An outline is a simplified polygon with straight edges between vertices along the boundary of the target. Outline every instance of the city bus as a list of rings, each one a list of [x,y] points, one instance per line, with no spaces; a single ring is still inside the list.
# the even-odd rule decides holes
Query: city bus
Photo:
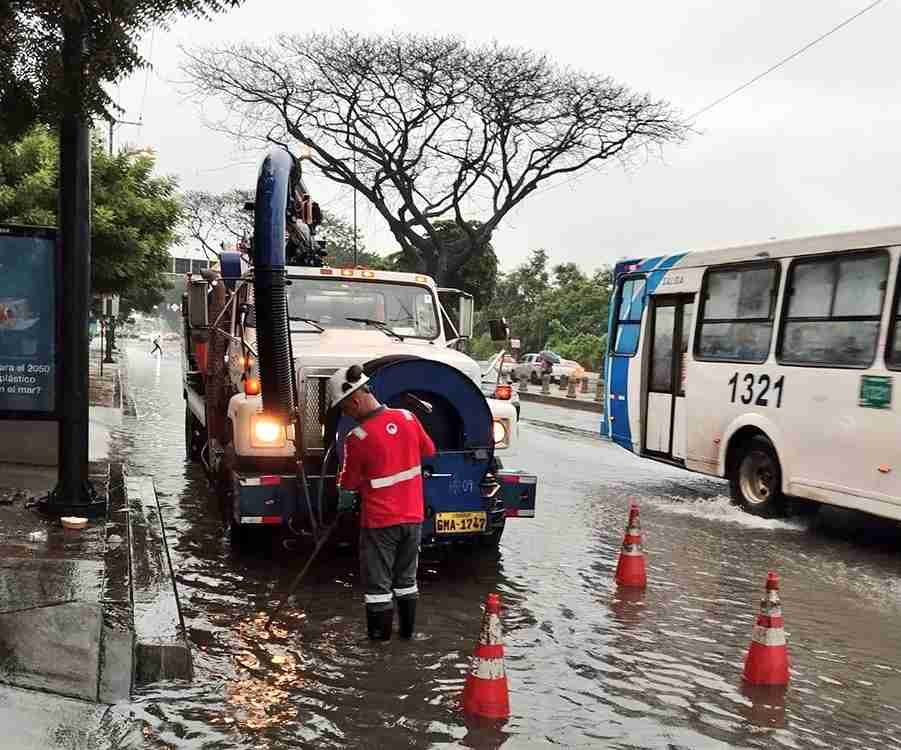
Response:
[[[798,498],[850,508],[901,520],[901,395],[897,381],[901,365],[901,226],[624,261],[616,264],[608,334],[602,435],[635,454],[729,480],[732,499],[753,514],[771,516],[785,512],[787,498]]]

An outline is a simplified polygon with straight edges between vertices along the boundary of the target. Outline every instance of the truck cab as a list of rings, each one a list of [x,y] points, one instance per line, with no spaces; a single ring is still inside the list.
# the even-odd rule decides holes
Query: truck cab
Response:
[[[223,340],[225,397],[218,400],[225,413],[224,440],[212,440],[206,427],[211,418],[202,386],[210,377],[199,378],[191,367],[218,365],[209,324],[195,329],[186,328],[185,367],[186,433],[189,455],[202,459],[216,480],[227,521],[240,540],[252,526],[305,527],[306,505],[319,526],[328,522],[341,455],[341,436],[353,427],[329,411],[326,399],[326,381],[340,367],[363,363],[373,379],[374,391],[386,404],[414,411],[440,449],[438,459],[425,467],[426,509],[424,543],[476,541],[489,547],[498,544],[508,517],[533,517],[537,481],[532,475],[504,469],[501,455],[516,444],[519,427],[515,392],[507,385],[485,390],[482,370],[476,361],[455,347],[471,330],[471,298],[455,290],[442,290],[426,275],[353,268],[286,266],[288,323],[299,419],[286,429],[272,429],[262,413],[260,369],[251,268],[243,261],[239,278],[219,314],[219,337]],[[194,277],[195,300],[211,297],[210,278]],[[486,423],[481,439],[471,422],[483,419]],[[452,315],[441,301],[458,304]]]
[[[442,290],[426,275],[323,265],[324,243],[315,236],[322,213],[306,188],[298,162],[284,149],[273,149],[261,163],[254,200],[254,236],[235,252],[222,252],[218,266],[188,278],[183,300],[185,428],[188,457],[202,461],[217,489],[224,518],[240,541],[244,531],[255,526],[275,527],[318,540],[345,518],[337,512],[337,484],[344,437],[356,425],[327,403],[327,381],[338,368],[359,363],[369,377],[368,386],[381,403],[414,414],[436,444],[437,454],[423,461],[424,503],[423,541],[428,544],[472,540],[496,547],[508,517],[534,517],[537,478],[532,475],[503,468],[498,453],[509,449],[517,439],[518,419],[508,386],[485,396],[480,366],[456,347],[472,333],[473,297],[457,290]],[[492,321],[497,341],[507,337],[506,325]]]

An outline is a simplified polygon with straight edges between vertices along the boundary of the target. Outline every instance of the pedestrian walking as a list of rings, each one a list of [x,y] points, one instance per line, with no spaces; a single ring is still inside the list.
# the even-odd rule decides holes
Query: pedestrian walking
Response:
[[[161,357],[164,355],[162,349],[160,345],[160,337],[158,334],[153,340],[153,344],[154,346],[150,353],[151,353],[152,357],[158,351]]]
[[[345,439],[343,464],[339,477],[339,511],[352,506],[351,493],[358,493],[361,501],[359,550],[365,603],[368,635],[371,640],[390,640],[395,600],[398,611],[399,636],[411,639],[414,629],[418,594],[417,573],[422,521],[424,517],[423,481],[421,471],[421,458],[435,455],[435,446],[415,415],[406,410],[387,408],[372,394],[367,385],[368,379],[359,364],[335,372],[329,382],[330,404],[358,423]]]

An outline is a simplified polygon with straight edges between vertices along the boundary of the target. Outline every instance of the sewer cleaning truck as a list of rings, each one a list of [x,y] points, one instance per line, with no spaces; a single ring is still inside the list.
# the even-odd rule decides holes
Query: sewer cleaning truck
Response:
[[[467,542],[496,548],[508,518],[535,517],[537,476],[503,467],[499,453],[512,448],[518,436],[518,416],[508,384],[486,390],[479,365],[456,347],[472,334],[473,297],[457,290],[439,289],[428,275],[359,268],[333,268],[325,264],[324,241],[316,237],[322,213],[308,192],[297,160],[285,149],[273,149],[261,163],[254,202],[245,207],[254,214],[254,235],[235,250],[221,253],[218,263],[199,274],[188,274],[182,304],[184,332],[182,353],[186,451],[189,459],[202,462],[219,500],[221,512],[237,544],[263,528],[318,539],[337,517],[337,477],[342,458],[343,438],[356,425],[327,404],[326,382],[336,370],[354,364],[362,365],[374,394],[383,404],[413,412],[436,444],[437,454],[423,462],[425,514],[423,544]],[[492,321],[493,337],[506,338],[503,322]],[[342,517],[342,526],[356,523]]]

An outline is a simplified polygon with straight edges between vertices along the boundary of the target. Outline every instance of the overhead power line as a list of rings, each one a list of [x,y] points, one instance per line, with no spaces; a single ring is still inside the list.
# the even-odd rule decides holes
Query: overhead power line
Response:
[[[140,108],[140,119],[143,123],[143,119],[148,91],[150,74],[153,67],[153,52],[155,36],[155,26],[151,31],[147,59],[147,66],[145,70],[145,78]],[[142,127],[139,131],[139,138],[142,131]]]
[[[777,62],[751,79],[723,95],[691,115],[688,119],[693,120],[735,95],[751,86],[769,74],[778,69],[865,14],[883,2],[883,0],[875,0],[867,6],[847,18],[838,24],[803,46]],[[536,191],[535,195],[557,189],[573,182],[584,175],[576,174],[571,177],[557,184]]]
[[[797,57],[871,10],[884,1],[882,0],[875,0],[871,4],[849,17],[797,50],[782,59],[746,82],[720,97],[691,115],[689,119],[693,120],[697,117],[742,91]]]

